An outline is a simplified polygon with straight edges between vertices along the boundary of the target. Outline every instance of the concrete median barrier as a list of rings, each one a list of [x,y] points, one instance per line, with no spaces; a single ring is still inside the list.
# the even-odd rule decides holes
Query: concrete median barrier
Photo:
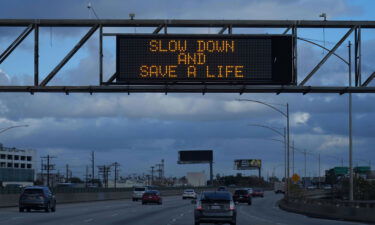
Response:
[[[313,217],[324,218],[329,219],[354,221],[370,223],[375,223],[375,203],[355,202],[344,202],[324,200],[311,199],[307,200],[298,199],[288,200],[284,199],[279,201],[279,207],[286,211],[302,214]]]

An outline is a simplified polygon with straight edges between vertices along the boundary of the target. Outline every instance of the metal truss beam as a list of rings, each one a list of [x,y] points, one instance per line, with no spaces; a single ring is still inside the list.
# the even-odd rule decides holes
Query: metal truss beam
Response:
[[[42,27],[48,27],[52,26],[57,27],[90,27],[98,25],[101,25],[105,27],[157,27],[164,24],[170,27],[218,27],[231,26],[234,28],[266,27],[271,28],[286,28],[295,26],[299,28],[351,28],[355,26],[359,26],[362,28],[375,28],[375,21],[339,21],[331,20],[327,21],[315,20],[164,20],[160,19],[140,20],[136,19],[118,20],[105,19],[98,20],[94,19],[90,20],[74,19],[40,19],[36,20],[32,19],[0,19],[0,26],[27,26],[31,24],[37,24]]]
[[[375,77],[375,72],[373,72],[363,84],[362,87],[364,87],[368,86],[368,85]]]
[[[41,83],[40,85],[42,86],[46,86],[47,84],[56,74],[70,59],[79,49],[92,35],[98,28],[98,25],[96,25],[92,27],[88,32],[65,57],[51,72]]]
[[[28,26],[17,38],[0,56],[0,64],[7,58],[20,43],[28,36],[33,29],[33,25],[31,24],[28,25]]]
[[[361,29],[359,26],[355,31],[355,44],[354,42],[355,52],[354,51],[355,56],[354,58],[355,64],[355,86],[359,86],[362,83],[361,78]]]
[[[340,40],[323,58],[315,67],[304,79],[300,84],[302,86],[317,72],[320,68],[337,49],[337,48],[341,46],[341,45],[356,28],[354,27],[352,27]]]
[[[70,93],[143,93],[147,92],[160,93],[240,93],[277,93],[275,94],[284,93],[299,93],[303,94],[310,93],[335,93],[339,94],[352,93],[375,93],[375,87],[348,87],[342,86],[338,87],[328,86],[324,87],[306,86],[263,86],[241,85],[162,85],[125,85],[123,86],[0,86],[0,92],[21,92],[32,93],[40,92]]]

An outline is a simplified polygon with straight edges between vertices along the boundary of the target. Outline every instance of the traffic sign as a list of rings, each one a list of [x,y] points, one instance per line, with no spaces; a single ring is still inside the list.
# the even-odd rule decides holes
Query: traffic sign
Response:
[[[296,182],[300,181],[300,176],[297,174],[293,174],[292,179],[293,182]]]

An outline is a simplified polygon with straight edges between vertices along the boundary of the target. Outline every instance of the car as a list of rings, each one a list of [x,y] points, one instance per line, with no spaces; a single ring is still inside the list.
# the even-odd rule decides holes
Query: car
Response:
[[[133,188],[132,201],[136,201],[141,200],[144,193],[148,190],[149,190],[148,187],[135,187]]]
[[[252,195],[254,197],[262,197],[263,198],[264,197],[264,193],[263,189],[262,189],[256,188],[258,189],[254,189]]]
[[[309,190],[313,190],[317,189],[317,186],[315,185],[311,185],[307,186],[308,191]]]
[[[252,193],[250,193],[249,189],[236,189],[233,195],[233,199],[235,203],[247,203],[249,205],[253,204],[252,203]]]
[[[161,205],[162,203],[162,199],[159,191],[153,190],[149,190],[144,193],[142,197],[142,204],[156,203],[157,204]]]
[[[332,185],[328,184],[327,184],[323,186],[323,189],[326,190],[332,190]]]
[[[187,198],[196,199],[197,197],[197,193],[192,189],[188,189],[184,190],[184,191],[182,195],[182,199],[189,199]]]
[[[218,187],[217,191],[228,191],[227,188],[228,187],[223,186],[219,186],[221,187]]]
[[[24,212],[25,208],[30,213],[31,209],[38,210],[45,210],[45,212],[51,212],[49,211],[55,212],[56,210],[56,199],[55,197],[48,187],[42,186],[33,186],[29,187],[26,187],[22,192],[19,199],[19,212]]]
[[[194,215],[195,225],[199,225],[202,223],[228,223],[232,225],[236,225],[236,218],[237,214],[235,204],[232,196],[230,192],[226,191],[206,191],[208,192],[203,192],[197,200],[193,200],[193,203],[197,203],[194,211]]]
[[[253,190],[253,188],[246,188],[249,192],[252,196]]]

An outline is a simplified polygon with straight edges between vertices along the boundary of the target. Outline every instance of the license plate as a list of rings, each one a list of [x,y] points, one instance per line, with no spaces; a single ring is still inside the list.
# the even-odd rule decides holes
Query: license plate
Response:
[[[214,206],[216,205],[210,207],[212,208],[210,209],[217,210],[222,208],[219,206]]]

